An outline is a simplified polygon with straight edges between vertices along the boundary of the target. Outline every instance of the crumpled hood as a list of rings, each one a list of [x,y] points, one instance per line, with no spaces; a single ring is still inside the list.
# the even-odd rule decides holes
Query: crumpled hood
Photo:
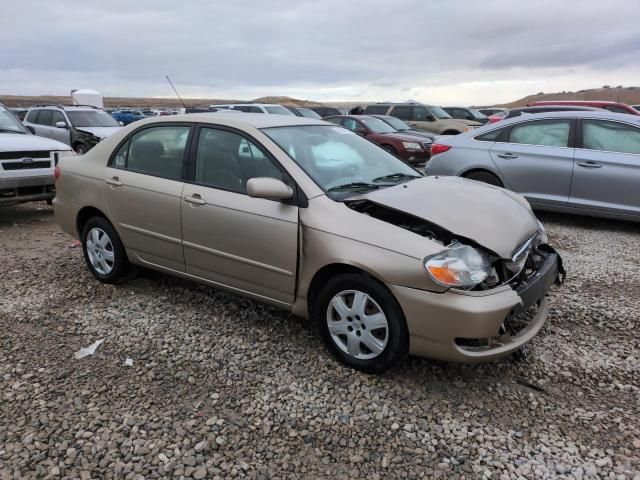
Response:
[[[538,221],[524,198],[507,190],[478,182],[457,177],[425,177],[407,183],[367,193],[363,197],[378,204],[418,217],[435,224],[457,235],[471,239],[505,259],[509,259],[520,245],[539,230]]]
[[[34,151],[47,150],[47,151],[58,150],[70,150],[71,148],[65,144],[54,140],[39,136],[28,134],[22,134],[0,133],[0,151],[5,152]]]
[[[110,136],[123,127],[118,126],[116,127],[76,127],[77,131],[87,132],[92,134],[99,138],[105,138]]]

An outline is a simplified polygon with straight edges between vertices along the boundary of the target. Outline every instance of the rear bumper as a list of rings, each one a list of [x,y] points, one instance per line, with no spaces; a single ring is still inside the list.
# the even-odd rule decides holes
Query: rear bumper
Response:
[[[440,294],[399,286],[389,285],[404,311],[410,335],[410,354],[448,361],[470,363],[488,361],[510,354],[531,340],[541,329],[548,315],[548,301],[543,297],[557,279],[561,269],[559,256],[553,252],[534,276],[517,292],[507,285],[491,291],[475,292],[464,292],[451,290]],[[533,307],[536,313],[529,316],[525,326],[514,333],[507,333],[509,321]]]
[[[53,199],[53,207],[55,220],[59,227],[66,233],[79,240],[79,232],[77,232],[77,224],[76,222],[81,206],[73,202],[71,202],[58,196]]]

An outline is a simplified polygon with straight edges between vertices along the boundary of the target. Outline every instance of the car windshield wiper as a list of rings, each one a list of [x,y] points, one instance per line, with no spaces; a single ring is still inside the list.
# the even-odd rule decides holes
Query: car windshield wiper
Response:
[[[346,184],[335,186],[328,189],[329,192],[344,190],[357,189],[378,189],[384,185],[361,182],[352,182]]]
[[[407,179],[420,178],[420,176],[407,174],[403,173],[394,173],[387,175],[378,177],[373,179],[372,182],[376,182],[389,181]]]

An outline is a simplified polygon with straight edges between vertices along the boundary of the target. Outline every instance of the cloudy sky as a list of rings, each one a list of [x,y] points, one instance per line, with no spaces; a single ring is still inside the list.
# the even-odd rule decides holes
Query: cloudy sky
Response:
[[[0,94],[68,94],[72,88],[95,88],[110,96],[173,96],[164,76],[168,73],[184,97],[251,99],[266,95],[284,95],[321,101],[400,100],[412,99],[440,104],[488,104],[514,100],[527,94],[598,87],[604,85],[640,85],[640,1],[619,0],[465,0],[129,0],[77,1],[3,0],[0,22]]]

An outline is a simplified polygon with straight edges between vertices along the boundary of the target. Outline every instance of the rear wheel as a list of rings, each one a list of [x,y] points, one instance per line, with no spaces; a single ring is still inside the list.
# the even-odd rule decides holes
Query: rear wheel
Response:
[[[319,328],[322,339],[329,350],[340,362],[350,367],[369,373],[381,373],[393,367],[409,353],[409,336],[404,316],[395,299],[385,287],[367,276],[356,274],[346,274],[331,279],[320,291],[315,302],[312,315]]]
[[[124,279],[129,270],[129,263],[122,243],[117,233],[111,224],[104,217],[92,217],[86,223],[82,231],[81,239],[84,257],[87,265],[92,274],[100,281],[106,283],[116,283]]]
[[[79,155],[84,155],[88,150],[84,144],[76,144],[74,148],[75,152]]]
[[[464,179],[465,178],[478,181],[489,184],[494,186],[503,187],[503,185],[499,178],[495,175],[489,172],[485,171],[474,171],[464,175]]]

